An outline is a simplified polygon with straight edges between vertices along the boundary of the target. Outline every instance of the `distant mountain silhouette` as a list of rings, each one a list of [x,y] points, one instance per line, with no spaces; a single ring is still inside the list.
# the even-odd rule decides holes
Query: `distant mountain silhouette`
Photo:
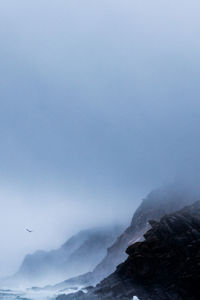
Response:
[[[76,276],[83,273],[91,271],[103,258],[106,254],[107,248],[113,243],[116,238],[123,230],[121,226],[115,226],[111,227],[103,227],[84,230],[73,236],[58,249],[50,251],[43,251],[39,250],[32,254],[27,255],[24,259],[18,271],[15,275],[4,280],[4,284],[16,285],[20,284],[31,285],[39,285],[39,286],[51,283],[55,283],[67,278],[68,277]]]

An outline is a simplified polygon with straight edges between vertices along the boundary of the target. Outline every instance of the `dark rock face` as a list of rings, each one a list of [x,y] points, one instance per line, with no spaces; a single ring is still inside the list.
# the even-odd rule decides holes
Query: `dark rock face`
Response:
[[[193,197],[189,196],[187,191],[183,190],[177,191],[177,187],[173,186],[159,189],[152,192],[144,199],[139,207],[134,214],[132,219],[131,224],[125,231],[108,250],[106,257],[101,262],[93,271],[93,276],[98,278],[101,274],[101,279],[105,277],[114,272],[117,266],[127,258],[126,251],[127,247],[131,244],[143,239],[143,235],[150,227],[148,221],[152,219],[159,221],[161,217],[167,214],[182,208],[183,207],[188,204],[194,202],[195,196]]]
[[[143,288],[141,299],[185,299],[195,300],[200,299],[200,291],[199,287],[200,277],[200,201],[193,205],[186,207],[180,211],[163,217],[159,223],[154,221],[150,222],[152,227],[145,235],[145,241],[130,246],[127,250],[129,256],[125,263],[120,266],[117,271],[118,275],[123,279],[127,279],[131,280],[135,283],[139,283]]]
[[[136,294],[140,300],[200,300],[200,294],[199,284],[200,280],[200,201],[199,201],[176,212],[165,216],[159,222],[155,221],[150,221],[152,228],[144,235],[145,240],[129,246],[127,250],[128,258],[125,262],[118,266],[116,271],[104,280],[94,288],[89,288],[87,295],[80,291],[78,294],[62,295],[57,298],[60,300],[77,299],[81,300],[88,299],[106,300],[111,299],[130,300]]]
[[[127,258],[126,250],[129,245],[139,241],[143,240],[143,236],[146,231],[150,228],[148,221],[152,219],[159,221],[161,217],[165,215],[180,209],[186,205],[190,204],[199,199],[199,195],[196,194],[188,188],[183,189],[181,186],[180,190],[176,185],[171,185],[154,191],[149,194],[146,199],[144,199],[139,207],[134,214],[130,225],[116,240],[111,247],[108,248],[107,253],[103,260],[96,266],[92,272],[67,280],[56,286],[56,288],[60,288],[83,285],[84,286],[91,285],[95,285],[103,279],[108,276],[115,271],[116,267],[121,263]]]

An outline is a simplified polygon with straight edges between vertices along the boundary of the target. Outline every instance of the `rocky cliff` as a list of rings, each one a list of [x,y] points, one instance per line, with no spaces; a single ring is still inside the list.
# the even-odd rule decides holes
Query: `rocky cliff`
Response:
[[[104,280],[94,288],[88,288],[87,294],[80,292],[74,295],[73,294],[66,296],[62,295],[57,298],[60,300],[68,300],[73,299],[82,300],[87,299],[110,300],[114,299],[129,300],[136,294],[140,300],[200,300],[200,294],[199,284],[200,280],[200,200],[192,205],[188,206],[181,210],[165,216],[161,218],[160,222],[153,220],[149,221],[152,227],[144,236],[145,240],[134,244],[128,247],[127,251],[128,257],[126,261],[120,265],[114,273]]]
[[[195,192],[189,188],[178,187],[176,183],[173,185],[167,186],[156,190],[152,192],[144,199],[139,207],[134,214],[130,225],[116,240],[111,247],[108,248],[106,256],[103,259],[94,269],[93,272],[88,273],[65,281],[55,286],[56,289],[61,289],[67,287],[72,287],[81,285],[84,286],[91,285],[95,285],[101,280],[109,275],[114,272],[117,266],[124,261],[127,257],[126,250],[129,245],[134,243],[143,239],[143,235],[150,227],[148,221],[152,219],[159,221],[161,217],[167,214],[180,209],[186,205],[192,203],[198,199],[199,194]]]

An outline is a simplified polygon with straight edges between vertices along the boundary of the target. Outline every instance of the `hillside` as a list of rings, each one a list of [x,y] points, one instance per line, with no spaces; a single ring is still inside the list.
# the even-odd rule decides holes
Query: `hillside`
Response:
[[[149,221],[152,227],[144,236],[145,240],[134,244],[128,247],[127,251],[128,257],[126,261],[117,267],[116,271],[94,288],[88,288],[87,293],[79,292],[75,294],[57,296],[57,300],[117,300],[130,300],[136,295],[141,300],[200,300],[200,294],[199,286],[200,276],[200,200],[191,205],[171,214],[166,215],[158,222],[154,220]]]
[[[114,272],[117,266],[124,261],[127,257],[126,250],[129,245],[139,241],[143,240],[143,236],[146,231],[150,228],[148,221],[152,219],[159,221],[161,217],[165,215],[180,209],[186,205],[192,203],[198,199],[198,193],[188,188],[178,187],[176,184],[168,186],[153,191],[144,199],[134,214],[130,225],[114,242],[111,247],[109,247],[106,255],[97,266],[96,266],[92,272],[67,280],[56,285],[54,289],[60,289],[68,287],[83,285],[84,286],[91,285],[95,285],[104,278]]]
[[[95,266],[103,259],[106,254],[107,249],[114,241],[118,235],[122,232],[122,228],[119,226],[115,226],[111,227],[106,227],[84,230],[80,232],[72,237],[58,249],[50,251],[36,251],[35,253],[27,255],[24,259],[17,273],[4,281],[11,285],[23,284],[26,286],[38,285],[40,286],[58,282],[66,278],[74,276],[87,272],[92,271]]]

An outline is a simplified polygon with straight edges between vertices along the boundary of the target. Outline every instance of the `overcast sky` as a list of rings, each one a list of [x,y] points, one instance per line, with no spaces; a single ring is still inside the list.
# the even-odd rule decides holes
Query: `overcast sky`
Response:
[[[24,255],[39,248],[48,249],[57,247],[71,234],[82,228],[102,223],[129,221],[134,210],[142,199],[150,190],[194,169],[197,174],[200,166],[199,156],[200,146],[200,24],[199,12],[200,4],[198,0],[56,0],[1,0],[0,5],[0,198],[1,203],[0,218],[0,276],[8,275],[16,270]],[[30,236],[24,231],[27,226],[36,231]]]

